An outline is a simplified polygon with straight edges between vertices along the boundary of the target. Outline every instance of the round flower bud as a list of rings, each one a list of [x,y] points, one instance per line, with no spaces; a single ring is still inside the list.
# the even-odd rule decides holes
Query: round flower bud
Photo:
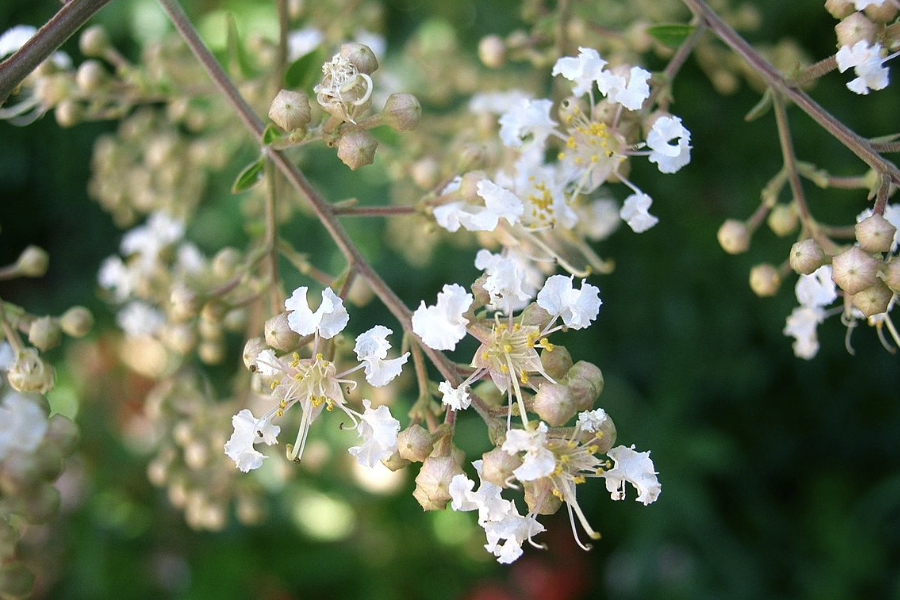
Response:
[[[206,465],[209,455],[209,453],[207,445],[201,441],[195,441],[185,446],[184,456],[185,464],[190,468],[194,470],[198,470],[202,468]]]
[[[9,370],[7,376],[10,385],[16,390],[22,392],[34,392],[45,393],[53,387],[53,368],[43,362],[34,348],[25,348],[18,353],[15,364]]]
[[[462,469],[454,458],[450,456],[432,456],[425,459],[415,480],[416,486],[413,495],[424,510],[443,510],[450,499],[449,486],[454,476],[464,473]]]
[[[26,520],[33,524],[41,524],[49,522],[58,512],[60,504],[60,493],[51,483],[43,483],[30,491],[31,492],[24,498]]]
[[[571,389],[575,399],[577,411],[590,410],[604,389],[604,378],[600,369],[595,365],[586,361],[579,361],[568,371],[568,385]]]
[[[580,408],[575,405],[577,401],[570,386],[562,384],[548,383],[542,383],[533,399],[532,410],[551,426],[561,426],[571,419]]]
[[[64,333],[71,337],[82,337],[88,334],[93,327],[94,323],[94,318],[90,310],[82,306],[74,306],[65,311],[59,320],[60,325]]]
[[[238,267],[242,262],[242,258],[241,254],[237,249],[230,247],[225,247],[218,251],[212,259],[212,269],[213,273],[217,278],[224,279],[228,279],[234,276]]]
[[[884,267],[883,274],[883,279],[887,286],[895,292],[900,293],[900,259],[894,258]]]
[[[848,250],[833,257],[832,262],[832,279],[838,286],[848,294],[854,295],[874,285],[877,279],[877,273],[880,262],[855,245]]]
[[[160,487],[165,484],[167,477],[169,465],[166,461],[157,458],[149,462],[147,469],[147,477],[151,484],[157,487]]]
[[[198,356],[203,363],[210,365],[220,364],[224,358],[224,345],[218,341],[205,340],[198,346]]]
[[[415,184],[423,189],[432,189],[438,182],[438,178],[440,175],[440,168],[438,162],[432,157],[425,157],[415,162],[410,169],[410,175]]]
[[[555,514],[561,506],[562,500],[553,494],[553,483],[547,478],[542,478],[538,480],[523,482],[526,503],[530,513],[536,513],[542,515],[548,515]]]
[[[30,245],[23,250],[18,259],[16,265],[16,272],[20,275],[28,277],[41,277],[46,273],[49,263],[49,257],[46,251],[34,245]]]
[[[750,272],[750,276],[749,280],[750,286],[754,293],[761,297],[768,297],[773,296],[777,293],[781,283],[781,277],[775,267],[767,263],[763,263],[753,267]]]
[[[339,51],[340,56],[356,67],[359,72],[370,75],[376,71],[379,67],[377,58],[372,50],[367,46],[363,44],[355,42],[349,42],[342,45]]]
[[[612,419],[607,415],[600,426],[599,431],[593,432],[583,431],[580,435],[580,442],[591,445],[596,447],[595,453],[606,454],[616,442],[617,432],[615,425]]]
[[[99,25],[94,25],[83,30],[79,40],[79,47],[82,54],[89,57],[101,57],[106,53],[109,48],[110,44],[108,36],[104,28]]]
[[[29,453],[19,450],[10,450],[3,461],[3,468],[0,472],[0,491],[5,496],[19,496],[27,490],[36,486],[41,481],[39,464],[35,453]]]
[[[866,16],[876,23],[882,24],[890,22],[896,17],[898,10],[896,6],[891,0],[888,0],[879,5],[870,4],[864,9]]]
[[[360,128],[352,128],[342,135],[337,144],[337,157],[345,164],[353,170],[373,163],[375,154],[378,144],[377,140],[367,131]]]
[[[722,248],[729,254],[739,254],[745,252],[749,248],[751,235],[747,227],[744,222],[733,219],[727,219],[719,229],[717,234],[717,238]]]
[[[34,587],[34,575],[20,562],[15,560],[11,562],[0,564],[0,597],[7,598],[26,598],[30,596]]]
[[[108,75],[100,62],[96,60],[87,60],[79,66],[75,77],[76,83],[80,90],[89,94],[97,91],[106,80]]]
[[[509,487],[509,482],[514,479],[513,471],[522,465],[522,459],[516,454],[512,455],[498,447],[486,452],[482,457],[482,478],[486,481],[503,488]]]
[[[770,211],[767,221],[770,228],[777,236],[782,237],[786,236],[795,231],[799,220],[795,206],[792,204],[779,204]]]
[[[856,238],[859,243],[860,250],[870,253],[882,253],[890,251],[897,229],[881,215],[874,213],[855,225]]]
[[[875,284],[853,295],[852,300],[853,305],[861,311],[867,318],[877,314],[885,313],[893,296],[893,292],[882,280],[877,280]]]
[[[418,100],[414,95],[407,93],[395,93],[388,98],[385,104],[381,117],[383,123],[396,130],[403,131],[414,129],[417,125],[421,117],[422,111],[422,107]]]
[[[542,349],[540,356],[542,366],[547,374],[556,379],[561,379],[566,377],[568,372],[573,366],[573,361],[570,353],[565,347],[559,346],[554,346],[551,351],[546,348]]]
[[[865,41],[871,44],[875,39],[877,28],[862,12],[855,12],[842,20],[835,28],[838,46],[842,47],[846,46],[851,47],[860,41]]]
[[[186,285],[182,283],[177,283],[173,288],[170,294],[170,314],[172,318],[178,321],[182,321],[194,318],[198,315],[203,307],[203,299]]]
[[[49,316],[45,316],[34,320],[30,325],[28,332],[28,341],[42,352],[59,345],[62,335],[61,329],[57,320]]]
[[[496,35],[488,35],[481,39],[478,46],[478,54],[479,58],[484,65],[490,68],[500,68],[505,64],[506,56],[506,46],[502,39]]]
[[[809,275],[825,263],[825,254],[817,242],[813,238],[808,238],[793,244],[790,253],[790,266],[797,274]]]
[[[824,6],[827,12],[829,12],[835,19],[842,19],[854,13],[855,11],[855,6],[851,0],[826,0]]]
[[[412,462],[401,457],[399,452],[395,451],[390,457],[381,460],[382,464],[391,471],[397,471],[406,467]]]
[[[64,456],[71,455],[77,447],[79,440],[79,432],[78,428],[69,418],[57,413],[50,417],[48,421],[48,428],[45,434],[45,439],[50,441],[57,446]]]
[[[285,131],[291,131],[307,126],[311,119],[311,110],[308,96],[304,93],[281,89],[271,103],[268,114],[269,118]]]
[[[238,333],[246,329],[247,321],[247,310],[243,308],[235,308],[226,312],[223,322],[224,327],[229,331],[236,333]]]
[[[292,351],[300,345],[301,336],[291,329],[289,325],[287,312],[283,312],[267,320],[264,327],[265,337],[265,342],[271,347],[285,352]]]
[[[175,323],[169,322],[164,325],[160,331],[160,339],[166,347],[179,354],[186,355],[193,350],[197,342],[197,337],[193,324],[188,322],[184,323]]]
[[[398,434],[397,441],[398,450],[400,457],[411,462],[422,462],[429,457],[434,448],[432,437],[422,426],[415,424],[405,429]]]
[[[61,449],[52,442],[48,443],[42,443],[35,454],[40,478],[46,481],[55,481],[62,471],[65,457]]]
[[[542,330],[548,325],[551,319],[551,315],[543,308],[536,303],[531,303],[522,310],[521,315],[521,324],[523,327],[530,326],[535,326]]]

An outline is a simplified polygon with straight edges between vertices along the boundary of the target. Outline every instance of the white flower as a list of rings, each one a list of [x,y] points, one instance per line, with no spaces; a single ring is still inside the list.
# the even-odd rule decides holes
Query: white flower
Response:
[[[876,42],[871,48],[866,40],[862,40],[851,46],[843,46],[837,51],[836,58],[839,70],[842,73],[852,67],[857,77],[846,84],[849,89],[858,94],[867,95],[870,90],[880,90],[888,86],[889,80],[889,70],[882,65],[884,61],[881,57],[882,46]]]
[[[652,215],[648,212],[653,200],[648,195],[643,193],[635,193],[627,197],[620,212],[620,217],[627,222],[634,232],[641,233],[648,230],[658,223],[658,218]]]
[[[615,461],[614,468],[601,474],[606,480],[606,486],[613,500],[621,500],[625,498],[625,482],[631,483],[639,493],[636,499],[646,505],[655,501],[661,492],[661,487],[656,476],[653,463],[650,457],[650,452],[636,452],[633,447],[618,446],[608,451],[607,455]]]
[[[527,93],[517,89],[503,91],[485,92],[478,93],[472,96],[469,102],[468,107],[471,112],[477,114],[484,113],[501,115],[508,111],[510,106],[517,104],[524,100],[526,101],[531,98]]]
[[[452,479],[447,491],[451,497],[451,509],[457,511],[467,511],[476,510],[478,506],[472,497],[474,495],[473,491],[475,483],[464,474],[457,474]]]
[[[522,203],[517,196],[508,190],[486,179],[479,182],[476,186],[477,193],[484,201],[484,206],[474,205],[462,201],[449,203],[434,208],[434,215],[437,223],[449,231],[456,232],[461,226],[470,231],[493,231],[497,226],[501,218],[505,218],[511,226],[515,224],[524,209]]]
[[[265,377],[271,377],[281,372],[283,368],[272,349],[266,348],[257,354],[256,364],[258,372]]]
[[[485,548],[497,557],[499,564],[510,564],[522,555],[522,544],[538,533],[544,531],[544,527],[539,523],[534,515],[521,516],[514,508],[500,520],[488,521],[484,525],[487,541]]]
[[[44,436],[48,427],[46,415],[37,402],[38,396],[31,394],[25,394],[10,390],[3,398],[0,409],[0,454],[1,462],[11,450],[18,450],[26,453],[30,453],[37,449]]]
[[[24,46],[34,35],[38,31],[35,27],[28,25],[17,25],[5,31],[0,37],[0,59],[16,52]],[[51,59],[55,66],[61,69],[69,69],[72,65],[72,61],[67,53],[60,51],[52,53]]]
[[[442,292],[438,293],[436,305],[427,307],[423,301],[420,306],[412,315],[412,323],[413,331],[431,348],[437,350],[453,350],[458,342],[465,337],[468,321],[463,315],[469,308],[474,300],[473,296],[465,291],[463,287],[457,284],[443,286]]]
[[[341,299],[329,288],[325,288],[322,293],[322,300],[318,308],[314,313],[310,310],[306,296],[309,288],[302,286],[294,291],[291,297],[286,300],[284,304],[286,310],[290,311],[288,315],[288,324],[292,330],[301,335],[308,335],[315,332],[323,338],[330,339],[342,331],[349,321],[349,317]]]
[[[662,116],[655,121],[647,138],[647,145],[651,149],[650,162],[656,163],[661,173],[674,173],[690,162],[690,132],[683,126],[680,117]],[[677,140],[675,144],[671,144],[673,140]]]
[[[392,417],[387,406],[381,406],[374,410],[371,409],[371,402],[367,399],[363,399],[365,410],[360,419],[357,429],[360,437],[364,439],[362,445],[351,447],[348,452],[354,456],[360,465],[373,468],[382,460],[389,458],[397,449],[397,438],[400,428],[400,423]]]
[[[151,214],[144,225],[134,228],[126,233],[123,237],[120,244],[120,250],[123,255],[139,254],[144,264],[155,262],[161,250],[181,240],[185,232],[185,226],[183,222],[162,212],[156,212]]]
[[[489,250],[482,249],[476,254],[475,267],[486,272],[488,275],[482,287],[489,293],[491,308],[509,313],[525,306],[532,297],[533,289],[528,286],[526,273],[515,259],[504,257],[499,254],[492,254]]]
[[[510,109],[499,118],[500,128],[499,135],[504,144],[509,147],[522,147],[525,136],[531,135],[531,145],[542,147],[547,138],[551,133],[556,124],[550,116],[553,101],[546,99],[531,100],[527,99],[520,99],[511,105]]]
[[[795,287],[796,298],[802,306],[814,308],[827,306],[837,299],[836,287],[832,277],[832,266],[824,265],[809,275],[801,275]]]
[[[599,289],[583,280],[581,289],[574,289],[573,284],[574,276],[568,278],[562,275],[554,275],[547,279],[543,287],[537,296],[537,304],[553,316],[561,317],[566,327],[574,329],[582,329],[588,327],[597,316],[602,302],[599,297]]]
[[[116,317],[117,324],[128,336],[137,337],[145,335],[154,335],[160,330],[165,322],[165,317],[161,312],[148,304],[140,301],[132,301],[125,305],[123,309],[119,311]]]
[[[320,46],[325,37],[321,30],[315,27],[310,26],[289,32],[287,39],[288,52],[287,57],[289,61],[294,61],[303,56],[313,51]]]
[[[453,388],[449,381],[444,381],[439,384],[439,391],[443,394],[442,399],[442,403],[457,411],[467,409],[471,403],[471,399],[467,393],[465,385],[461,385],[457,388]]]
[[[812,359],[818,351],[819,347],[816,331],[818,324],[822,323],[825,317],[824,311],[821,307],[811,306],[799,306],[794,309],[786,321],[786,325],[783,331],[784,335],[796,338],[793,347],[795,356],[808,360]]]
[[[601,430],[602,425],[608,420],[608,415],[601,407],[593,411],[586,411],[579,413],[576,425],[577,429],[584,432],[595,433]]]
[[[400,373],[409,356],[409,352],[397,358],[386,360],[387,353],[391,346],[385,338],[393,332],[385,326],[377,325],[371,329],[357,337],[355,350],[357,357],[365,366],[366,379],[372,386],[379,387],[386,385]]]
[[[600,57],[597,51],[591,48],[580,47],[578,57],[563,57],[557,60],[551,72],[553,76],[561,75],[574,83],[572,95],[581,96],[591,91],[594,83],[599,80],[604,68],[609,63]]]
[[[602,72],[597,80],[598,87],[610,102],[617,103],[632,111],[640,109],[651,93],[647,82],[651,76],[649,72],[639,67],[634,66],[627,73],[627,77],[613,72]]]
[[[896,204],[886,204],[883,216],[888,222],[896,228],[894,236],[890,250],[893,254],[900,246],[900,205]],[[868,208],[858,214],[856,219],[859,223],[873,214],[873,210]]]
[[[0,371],[6,371],[13,367],[15,363],[15,353],[9,343],[4,340],[0,345]]]
[[[261,466],[266,456],[254,449],[254,443],[263,442],[269,445],[276,443],[276,436],[280,431],[280,427],[271,424],[270,422],[256,419],[249,409],[244,409],[232,417],[234,432],[224,447],[226,455],[230,457],[241,471],[246,473]]]
[[[112,291],[114,299],[119,302],[123,301],[130,296],[136,284],[135,277],[118,255],[105,258],[101,265],[98,275],[99,286]]]
[[[857,11],[861,11],[871,5],[874,6],[882,6],[884,1],[885,0],[853,0],[854,7]]]
[[[507,436],[501,448],[510,455],[514,455],[521,451],[526,453],[522,464],[512,472],[520,481],[531,481],[552,475],[556,466],[556,460],[552,451],[547,448],[547,436],[548,428],[546,424],[541,422],[536,430],[509,429]]]
[[[567,177],[562,173],[562,164],[546,165],[543,161],[543,154],[523,153],[515,165],[516,171],[512,188],[523,204],[524,209],[520,221],[524,226],[535,229],[544,229],[556,226],[561,226],[566,229],[572,229],[578,222],[578,214],[568,205],[566,190]]]

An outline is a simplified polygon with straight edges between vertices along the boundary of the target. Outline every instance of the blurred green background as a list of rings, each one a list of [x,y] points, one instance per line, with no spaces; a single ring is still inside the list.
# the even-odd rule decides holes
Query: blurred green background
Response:
[[[693,133],[692,164],[674,176],[657,177],[654,165],[635,164],[632,175],[653,198],[660,224],[640,237],[622,229],[598,249],[617,260],[617,273],[597,280],[604,304],[595,326],[569,337],[570,351],[601,366],[608,382],[599,403],[615,418],[621,442],[651,451],[664,492],[654,505],[609,501],[601,482],[582,487],[579,502],[603,537],[588,554],[575,547],[563,513],[547,520],[546,551],[531,550],[511,568],[497,565],[479,548],[482,538],[471,514],[423,513],[411,495],[411,476],[397,495],[369,494],[332,476],[270,496],[268,522],[251,528],[232,523],[221,533],[194,533],[145,476],[147,458],[129,448],[121,424],[123,412],[140,409],[139,384],[100,387],[63,369],[57,402],[76,412],[83,440],[77,465],[82,497],[53,528],[52,554],[59,576],[39,589],[40,597],[65,599],[230,598],[395,600],[409,598],[491,600],[522,598],[561,600],[581,598],[900,599],[900,370],[897,356],[882,349],[873,331],[860,326],[853,336],[854,356],[844,349],[845,328],[834,317],[819,329],[821,351],[812,362],[796,359],[781,329],[795,303],[792,278],[774,299],[757,299],[746,284],[752,264],[783,261],[791,243],[762,228],[747,255],[726,256],[714,237],[724,218],[747,216],[757,207],[760,189],[782,164],[772,114],[747,124],[742,118],[759,97],[744,84],[733,96],[718,95],[692,60],[674,85],[675,111]],[[62,131],[49,115],[25,129],[0,123],[0,264],[11,263],[26,244],[35,242],[51,252],[51,268],[46,278],[2,283],[0,295],[39,314],[59,312],[75,302],[92,307],[101,330],[112,326],[112,314],[95,296],[95,275],[101,260],[116,251],[121,233],[85,191],[93,140],[115,124],[86,124]],[[514,2],[418,2],[388,1],[389,48],[402,44],[425,19],[446,19],[472,53],[479,37],[492,32],[505,34],[518,26]],[[763,26],[749,38],[763,45],[789,36],[816,59],[834,52],[833,19],[816,3],[783,3],[755,2],[763,16]],[[883,135],[897,130],[900,96],[895,87],[863,98],[846,91],[843,77],[832,73],[811,92],[829,109],[863,136]],[[376,266],[410,304],[433,295],[441,281],[475,277],[471,252],[447,248],[445,270],[409,272],[389,250],[377,250]],[[796,110],[790,111],[797,155],[841,174],[862,173],[862,165]],[[163,22],[154,2],[116,0],[99,15],[123,51],[135,53],[134,22],[148,36]],[[863,194],[825,192],[806,185],[812,210],[826,222],[845,225],[866,206]],[[0,32],[17,23],[41,24],[58,7],[54,2],[11,1],[0,4]],[[206,201],[200,211],[239,236],[242,218],[231,198]],[[321,515],[347,525],[331,538],[302,524],[311,495],[320,500]],[[473,415],[461,416],[459,445],[475,449],[485,441]],[[240,14],[271,10],[268,3],[232,1],[224,5]],[[187,4],[193,15],[221,4],[212,0]],[[65,348],[50,355],[58,366],[66,356]],[[76,406],[69,396],[82,387],[85,393]],[[362,240],[366,249],[379,248],[377,239]],[[664,65],[650,56],[650,69]],[[65,46],[77,57],[77,43]]]

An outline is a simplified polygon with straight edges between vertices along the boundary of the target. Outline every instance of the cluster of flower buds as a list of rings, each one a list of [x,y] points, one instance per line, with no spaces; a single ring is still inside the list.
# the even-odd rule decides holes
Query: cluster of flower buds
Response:
[[[374,52],[363,43],[351,42],[342,45],[338,53],[322,66],[323,78],[313,89],[317,107],[325,114],[316,126],[310,125],[313,115],[309,96],[302,92],[282,89],[271,103],[268,115],[274,123],[288,134],[288,139],[278,147],[285,147],[320,140],[337,149],[337,155],[343,163],[354,170],[373,163],[378,143],[368,129],[384,125],[401,132],[415,128],[421,116],[421,105],[414,95],[396,92],[388,97],[381,112],[371,115],[374,85],[371,75],[378,69],[378,61]]]
[[[184,374],[162,381],[147,395],[145,413],[155,433],[154,456],[148,464],[148,478],[154,485],[166,488],[170,502],[176,507],[183,510],[187,524],[195,529],[220,530],[227,525],[229,505],[233,502],[238,520],[246,524],[257,524],[264,516],[261,487],[255,480],[239,477],[226,461],[220,459],[221,448],[228,436],[228,416],[234,409],[235,401],[224,402],[210,396],[210,392],[195,376]]]
[[[865,95],[872,90],[881,90],[888,86],[890,73],[883,63],[898,55],[896,53],[888,56],[885,49],[893,49],[900,45],[900,29],[894,22],[898,13],[898,4],[893,0],[826,0],[825,5],[826,10],[841,22],[835,27],[839,49],[836,55],[837,66],[841,73],[853,68],[856,77],[847,83],[847,88],[858,94]]]
[[[57,515],[60,507],[60,493],[53,484],[63,471],[65,459],[73,453],[77,445],[78,431],[72,421],[58,414],[49,417],[49,405],[44,397],[35,393],[22,393],[0,384],[0,488],[0,598],[23,598],[30,595],[35,577],[17,556],[17,542],[26,534],[29,526],[48,523]]]

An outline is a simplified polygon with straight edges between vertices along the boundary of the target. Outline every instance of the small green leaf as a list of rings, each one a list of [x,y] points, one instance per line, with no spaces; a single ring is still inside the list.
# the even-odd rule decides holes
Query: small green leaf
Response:
[[[245,191],[249,189],[259,182],[262,178],[264,165],[266,160],[265,156],[261,156],[259,159],[245,167],[237,177],[232,187],[232,193],[237,193]]]
[[[240,39],[235,18],[231,12],[226,15],[227,29],[227,54],[230,66],[232,70],[238,70],[242,76],[250,76],[254,73],[251,65]]]
[[[284,80],[285,88],[302,90],[310,87],[319,73],[325,58],[321,49],[317,49],[300,57],[289,65],[285,73]]]
[[[278,140],[282,138],[282,134],[275,125],[270,123],[266,127],[262,135],[262,145],[269,145]]]
[[[658,25],[648,28],[647,33],[664,45],[674,48],[679,47],[696,29],[694,25],[678,24],[668,24],[664,25]]]
[[[768,88],[759,101],[744,117],[745,121],[749,122],[757,119],[766,114],[772,106],[772,92]]]

